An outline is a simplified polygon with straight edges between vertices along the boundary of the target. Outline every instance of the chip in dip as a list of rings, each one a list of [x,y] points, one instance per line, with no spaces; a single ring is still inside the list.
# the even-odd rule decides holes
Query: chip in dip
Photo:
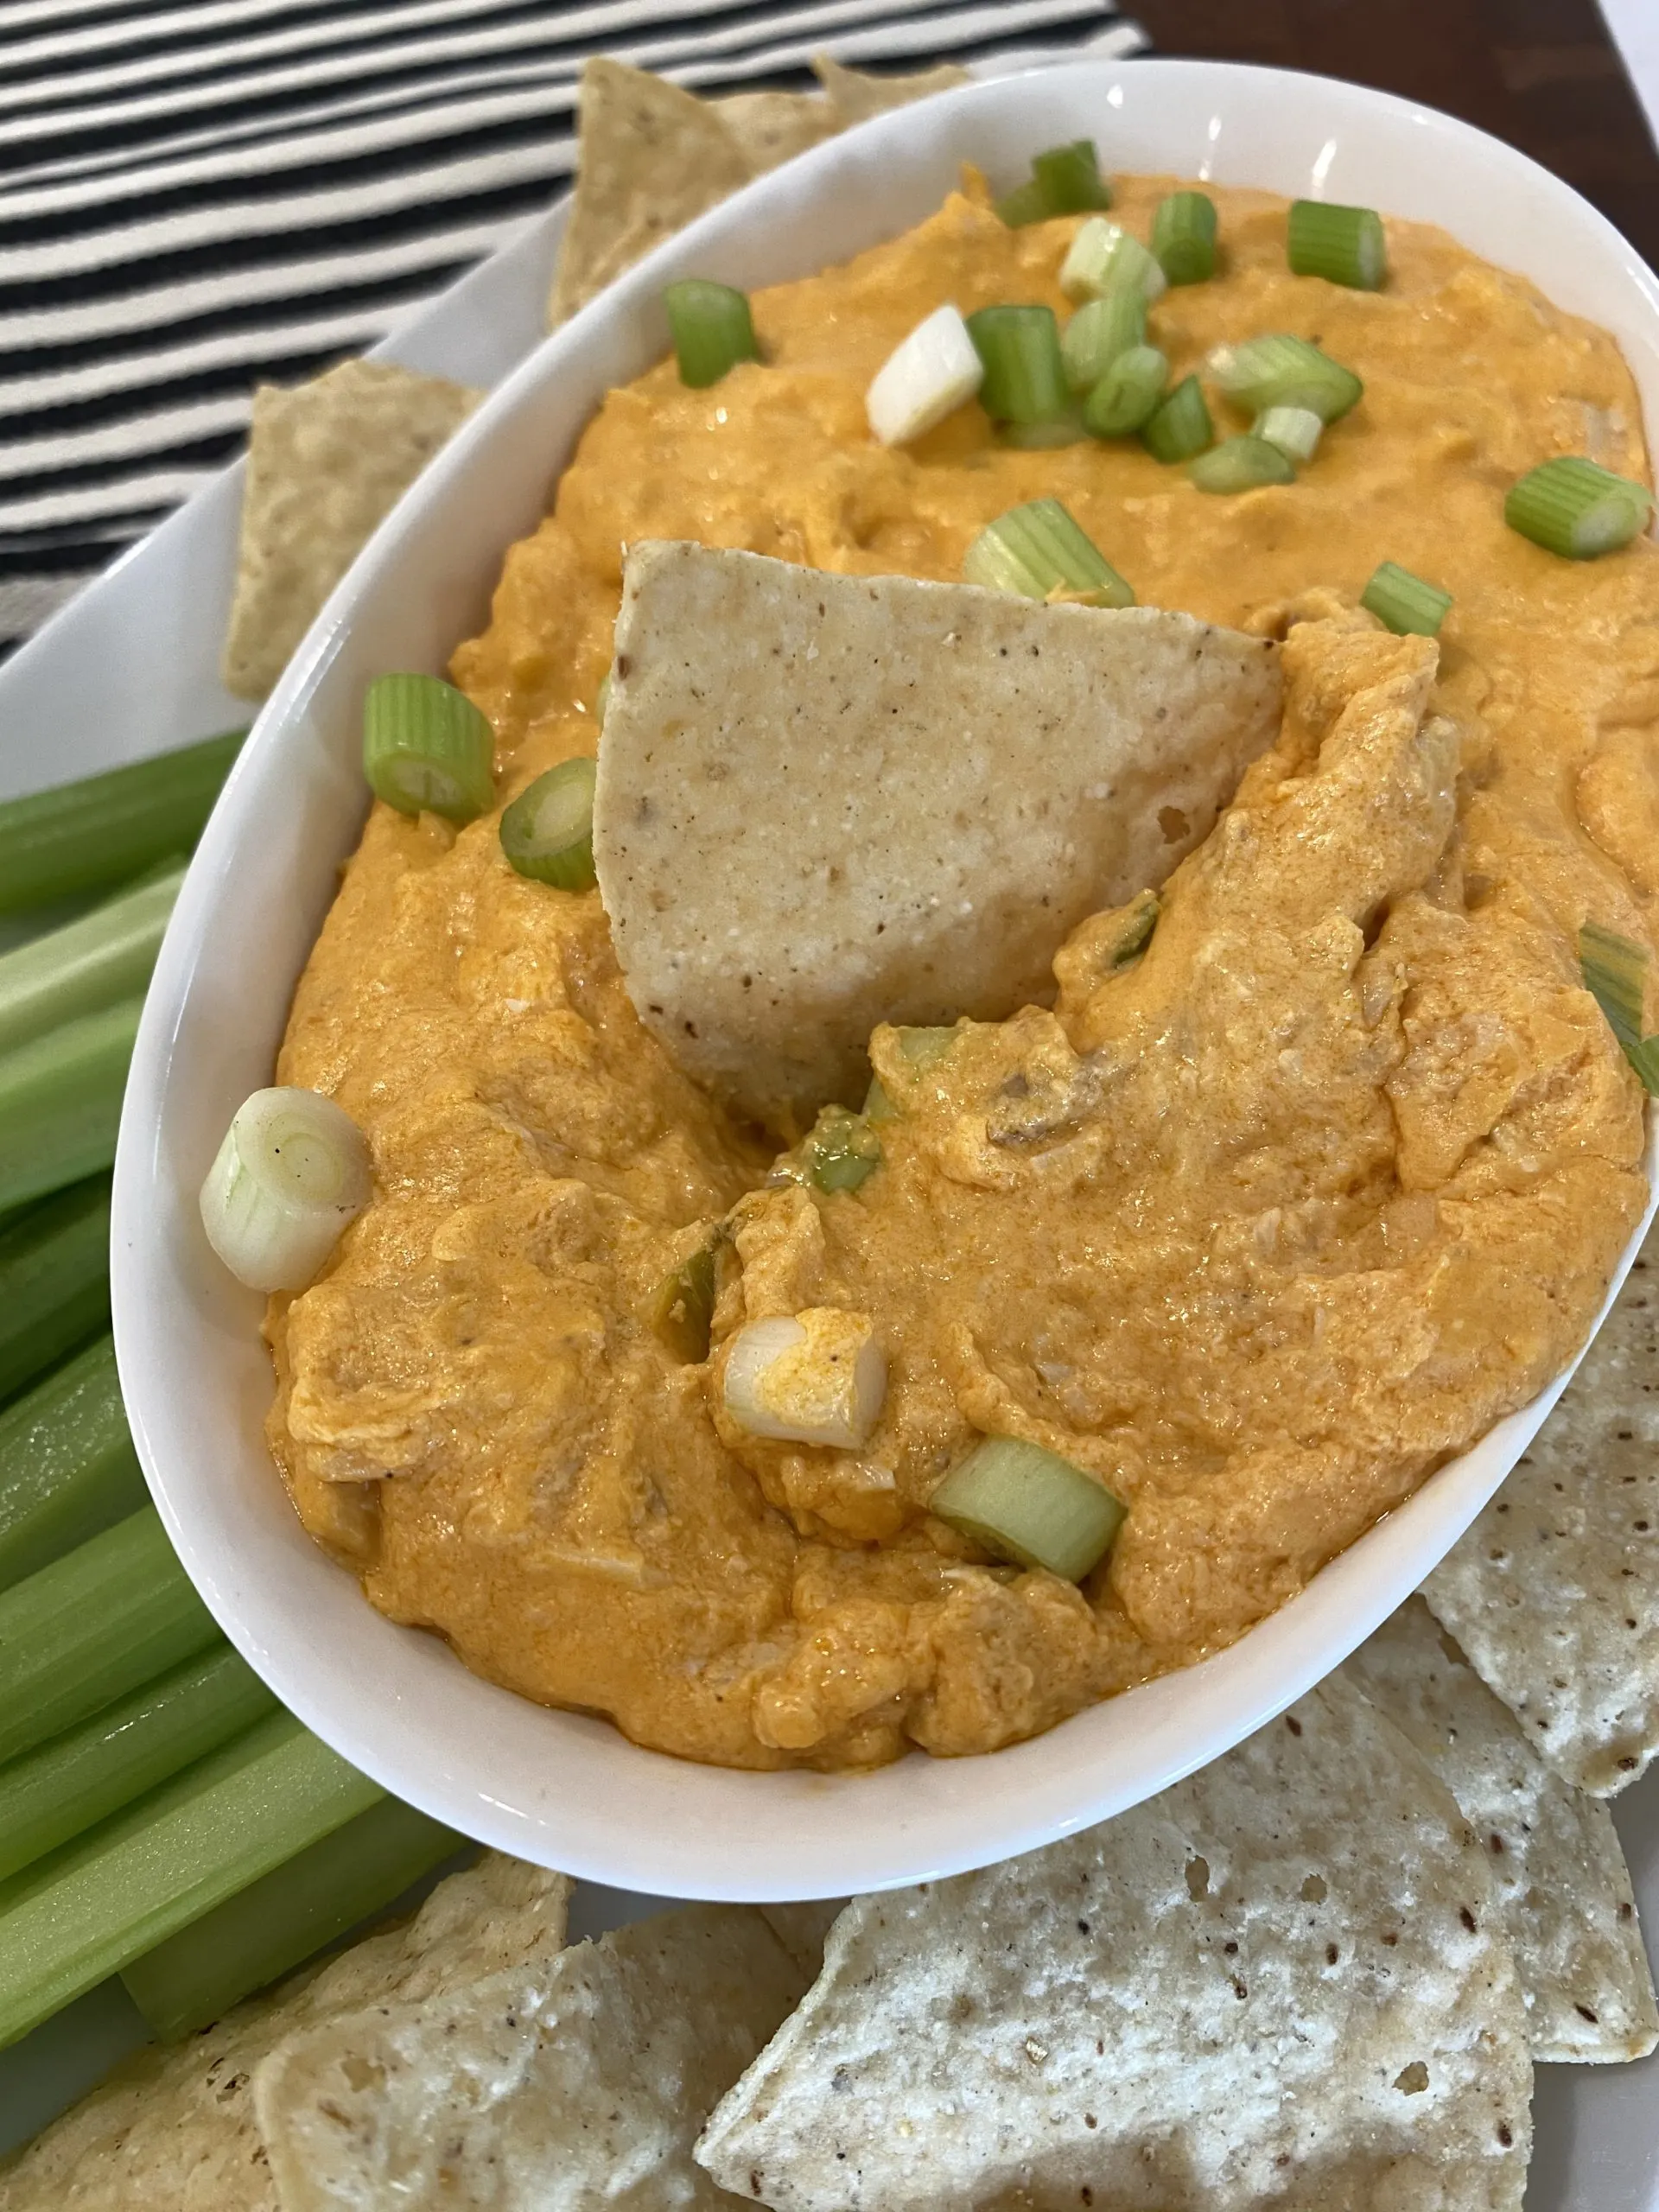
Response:
[[[453,671],[494,725],[499,800],[595,741],[594,704],[613,653],[624,544],[682,539],[841,573],[956,582],[976,535],[1020,501],[1057,496],[1147,604],[1285,640],[1283,726],[1212,834],[1170,878],[1150,944],[1127,964],[1122,912],[1084,920],[1058,956],[1058,995],[919,1055],[890,1027],[871,1040],[887,1107],[858,1186],[828,1188],[723,1111],[640,1023],[624,988],[601,901],[516,876],[489,815],[463,829],[375,811],[298,991],[277,1079],[327,1090],[369,1134],[378,1189],[318,1284],[270,1312],[280,1387],[270,1431],[300,1515],[391,1618],[439,1628],[480,1672],[538,1699],[607,1713],[639,1742],[735,1765],[837,1765],[997,1747],[1235,1637],[1556,1371],[1584,1337],[1643,1197],[1642,1094],[1576,967],[1582,921],[1643,937],[1645,906],[1574,796],[1640,690],[1659,601],[1652,546],[1569,563],[1505,528],[1503,486],[1593,427],[1609,466],[1645,475],[1633,390],[1613,344],[1429,230],[1391,225],[1388,289],[1351,293],[1287,270],[1282,202],[1219,191],[1223,273],[1157,303],[1173,379],[1251,332],[1298,330],[1363,375],[1366,392],[1294,483],[1212,498],[1131,442],[1017,450],[969,404],[906,449],[869,437],[863,393],[899,342],[939,307],[1065,302],[1058,281],[1075,219],[1008,228],[967,198],[844,267],[754,296],[760,359],[693,391],[668,360],[605,400],[560,484],[554,515],[508,558],[488,631],[458,652]],[[927,1511],[938,1481],[988,1434],[1046,1446],[1129,1507],[1109,1560],[1081,1586],[992,1562]],[[855,1448],[756,1437],[731,1417],[720,1388],[741,1330],[799,1313],[841,1315],[879,1344],[888,1381],[878,1422]],[[1447,645],[1385,634],[1354,602],[1384,559],[1453,593]],[[709,1362],[657,1333],[664,1280],[719,1242]],[[1122,181],[1112,215],[1143,238],[1168,180]]]

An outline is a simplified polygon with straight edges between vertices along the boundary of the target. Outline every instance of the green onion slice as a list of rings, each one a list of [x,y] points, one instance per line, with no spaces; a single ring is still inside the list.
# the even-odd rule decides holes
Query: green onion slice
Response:
[[[1122,912],[1122,926],[1107,955],[1106,965],[1115,972],[1131,964],[1145,952],[1154,933],[1161,911],[1160,899],[1154,891],[1145,889]]]
[[[503,851],[513,868],[523,876],[570,892],[592,890],[596,881],[593,849],[593,810],[597,763],[591,758],[575,755],[538,776],[504,811],[499,830]]]
[[[1091,391],[1122,354],[1146,341],[1147,307],[1144,295],[1137,290],[1119,289],[1082,305],[1070,319],[1061,336],[1062,359],[1067,382],[1075,393]]]
[[[1171,285],[1187,284],[1208,280],[1214,275],[1217,259],[1217,217],[1214,202],[1205,194],[1189,190],[1172,194],[1160,201],[1154,213],[1150,247]]]
[[[950,1052],[958,1034],[956,1026],[906,1026],[896,1027],[893,1033],[900,1054],[909,1066],[919,1074],[936,1065]]]
[[[1306,462],[1313,459],[1325,428],[1321,416],[1313,410],[1296,405],[1280,405],[1268,408],[1259,416],[1254,426],[1254,434],[1276,447],[1294,461]]]
[[[654,1333],[683,1363],[696,1363],[708,1358],[716,1288],[716,1252],[712,1241],[695,1251],[660,1284],[652,1306],[651,1322]]]
[[[1099,607],[1122,607],[1135,604],[1133,589],[1109,564],[1058,499],[1043,499],[1007,511],[983,530],[969,547],[963,563],[963,580],[971,584],[1043,601],[1064,600]]]
[[[997,426],[996,439],[999,446],[1014,450],[1054,450],[1083,442],[1087,435],[1080,410],[1070,409],[1063,416],[1049,420],[1028,423],[1007,423]]]
[[[1280,448],[1253,435],[1246,434],[1227,439],[1189,463],[1188,473],[1193,482],[1208,493],[1235,494],[1262,486],[1292,483],[1296,476],[1294,464]]]
[[[1563,456],[1544,462],[1526,474],[1511,488],[1505,500],[1504,518],[1510,526],[1542,548],[1562,557],[1584,561],[1622,548],[1650,526],[1655,499],[1644,486],[1616,474],[1580,456]]]
[[[1645,987],[1650,957],[1646,948],[1593,922],[1586,922],[1578,934],[1580,969],[1585,986],[1597,1001],[1626,1058],[1649,1094],[1659,1093],[1659,1033],[1643,1034]]]
[[[1139,345],[1121,354],[1090,393],[1083,410],[1084,426],[1095,435],[1104,438],[1127,435],[1141,429],[1160,402],[1168,378],[1168,360],[1160,350],[1147,345]]]
[[[1107,1552],[1128,1514],[1126,1506],[1092,1476],[1041,1446],[1014,1438],[993,1437],[982,1441],[944,1479],[929,1500],[932,1514],[992,1554],[1030,1568],[1042,1568],[1072,1582],[1081,1581]]]
[[[1141,428],[1141,441],[1156,459],[1169,465],[1188,460],[1211,445],[1214,433],[1211,413],[1197,375],[1189,375],[1169,393]]]
[[[1120,287],[1139,291],[1147,301],[1155,301],[1166,288],[1167,280],[1159,263],[1143,244],[1120,226],[1096,215],[1082,224],[1063,263],[1059,278],[1061,289],[1068,298],[1077,301],[1102,296]]]
[[[1000,305],[981,309],[966,318],[966,327],[986,372],[979,396],[987,413],[998,422],[1024,423],[1050,423],[1065,417],[1069,401],[1055,314],[1046,305]]]
[[[810,1180],[824,1192],[850,1192],[858,1189],[883,1161],[881,1141],[865,1118],[837,1105],[823,1109],[804,1148],[805,1163]]]
[[[1091,139],[1079,139],[1045,150],[1033,158],[1033,180],[1043,192],[1054,214],[1082,213],[1106,208],[1111,204],[1111,189],[1100,173],[1096,148]]]
[[[760,359],[747,296],[742,291],[711,280],[693,278],[670,284],[662,295],[671,331],[682,384],[700,390],[718,382],[738,363]]]
[[[1027,179],[994,203],[994,212],[1007,227],[1016,228],[1050,219],[1057,212],[1050,204],[1047,194],[1040,183],[1034,177]]]
[[[494,804],[493,732],[486,717],[464,694],[435,676],[400,672],[381,675],[371,683],[365,696],[363,755],[365,777],[378,798],[410,816],[428,810],[461,824],[487,810]]]
[[[1307,340],[1290,334],[1266,334],[1233,346],[1217,348],[1210,358],[1209,366],[1224,396],[1248,410],[1257,413],[1275,408],[1294,406],[1314,411],[1327,425],[1349,411],[1363,394],[1363,380]]]
[[[1361,605],[1383,622],[1386,627],[1395,633],[1437,637],[1446,614],[1452,604],[1452,595],[1395,563],[1385,561],[1376,568],[1361,596]]]
[[[239,1281],[259,1291],[303,1291],[314,1281],[345,1230],[367,1202],[372,1182],[368,1142],[354,1122],[334,1100],[308,1089],[277,1086],[254,1092],[238,1109],[200,1190],[199,1202],[204,1228],[214,1251]]]
[[[1376,291],[1382,286],[1388,276],[1387,243],[1382,219],[1375,210],[1300,200],[1293,202],[1288,213],[1287,242],[1289,266],[1294,274],[1320,277],[1349,288]]]

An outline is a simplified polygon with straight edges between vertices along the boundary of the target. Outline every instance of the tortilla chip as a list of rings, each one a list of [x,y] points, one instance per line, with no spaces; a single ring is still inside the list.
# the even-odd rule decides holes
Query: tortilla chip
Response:
[[[760,1908],[775,1936],[810,1977],[816,1977],[822,1966],[824,1945],[830,1929],[849,1901],[845,1898],[770,1904]]]
[[[549,328],[556,327],[663,240],[749,181],[751,168],[743,149],[715,107],[668,81],[601,55],[586,61],[581,79],[579,164],[575,194],[550,302]]]
[[[1515,1950],[1527,2007],[1529,2041],[1535,2062],[1624,2061],[1643,2056],[1659,2042],[1659,2010],[1637,1922],[1630,1876],[1606,1807],[1564,1783],[1548,1768],[1509,1709],[1484,1687],[1420,1599],[1413,1599],[1354,1655],[1345,1671],[1413,1743],[1454,1796],[1490,1856],[1491,1872]]]
[[[379,361],[352,360],[296,389],[261,386],[256,392],[239,535],[238,579],[221,667],[226,687],[239,697],[261,701],[273,688],[326,600],[381,520],[474,409],[480,392]]]
[[[493,1853],[438,1885],[411,1921],[365,1940],[319,1967],[307,1967],[270,1993],[244,2002],[208,2031],[175,2046],[143,2050],[42,2134],[0,2177],[3,2212],[279,2212],[279,2198],[254,2120],[250,2083],[256,2064],[289,2033],[319,2026],[343,2011],[405,1998],[414,2003],[437,2003],[514,1960],[545,1960],[564,1946],[569,1879]]]
[[[1597,1796],[1611,1796],[1637,1780],[1659,1749],[1659,1399],[1652,1390],[1659,1369],[1659,1224],[1653,1229],[1615,1305],[1556,1409],[1493,1500],[1422,1587],[1431,1609],[1457,1639],[1473,1668],[1521,1719],[1531,1742],[1560,1776]]]
[[[742,1110],[785,1127],[806,1106],[862,1092],[868,1039],[876,1025],[1000,1017],[1052,991],[1053,953],[1082,917],[1160,882],[1207,831],[1244,767],[1274,737],[1281,685],[1274,647],[1173,613],[1045,606],[1001,594],[905,578],[835,576],[740,551],[653,542],[629,550],[594,805],[594,861],[619,957],[635,1007],[689,1071]]]
[[[1116,1821],[1027,1857],[973,1875],[855,1901],[830,1931],[823,1976],[768,2049],[715,2112],[696,2154],[719,2182],[785,2212],[959,2212],[992,2205],[1157,2207],[1162,2212],[1372,2207],[1402,2212],[1520,2207],[1531,2129],[1524,2007],[1484,1858],[1452,1801],[1408,1744],[1353,1688],[1337,1681],[1204,1771]]]
[[[899,75],[874,74],[849,68],[825,54],[815,56],[812,66],[836,113],[839,128],[849,128],[873,117],[973,81],[970,73],[955,64],[942,64],[918,73]]]
[[[397,2005],[340,2018],[292,2037],[260,2068],[254,2088],[260,2123],[285,2212],[333,2212],[340,2206],[397,2203],[404,2212],[532,2204],[547,2211],[621,2202],[691,2207],[719,2205],[722,2196],[691,2161],[690,2146],[708,2113],[789,2012],[806,1982],[754,1908],[696,1907],[640,1921],[524,1971],[501,1973],[453,2004]]]
[[[715,112],[741,151],[751,175],[760,175],[834,136],[842,126],[836,107],[823,96],[766,90],[725,96],[713,103]]]

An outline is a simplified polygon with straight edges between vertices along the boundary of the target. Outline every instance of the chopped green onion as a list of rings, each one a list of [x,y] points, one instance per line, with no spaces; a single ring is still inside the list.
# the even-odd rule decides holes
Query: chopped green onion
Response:
[[[1007,228],[1019,228],[1052,219],[1056,212],[1050,204],[1047,194],[1037,180],[1033,177],[1026,180],[994,203],[994,212]]]
[[[1349,411],[1363,394],[1362,379],[1309,342],[1292,334],[1267,334],[1213,352],[1208,365],[1224,396],[1249,411],[1258,413],[1279,407],[1298,407],[1314,411],[1327,425]]]
[[[1156,347],[1141,344],[1122,353],[1090,393],[1084,407],[1083,420],[1087,429],[1100,438],[1128,435],[1141,429],[1158,405],[1169,377],[1167,358]]]
[[[861,1109],[864,1120],[874,1126],[893,1122],[899,1118],[899,1110],[879,1077],[872,1077]]]
[[[362,1811],[384,1794],[285,1713],[278,1713],[0,1887],[0,2047],[19,2037],[89,1988]]]
[[[110,1183],[107,1176],[98,1176],[58,1193],[0,1228],[0,1401],[8,1397],[96,1331],[109,1326]]]
[[[1189,375],[1169,393],[1141,427],[1141,436],[1148,451],[1160,461],[1170,465],[1191,459],[1211,444],[1214,433],[1210,410],[1197,375]]]
[[[1505,500],[1504,518],[1510,527],[1551,553],[1574,560],[1592,559],[1622,548],[1650,526],[1654,508],[1653,495],[1641,484],[1619,476],[1580,456],[1563,456],[1544,462],[1526,474],[1511,488]]]
[[[1086,392],[1093,389],[1123,353],[1145,342],[1147,308],[1143,293],[1120,289],[1082,305],[1070,318],[1061,336],[1062,359],[1067,382],[1074,392]]]
[[[1388,276],[1387,243],[1382,219],[1374,209],[1299,200],[1292,202],[1288,213],[1287,239],[1288,264],[1294,274],[1320,277],[1346,287],[1373,291],[1381,289]]]
[[[1083,442],[1087,436],[1080,410],[1070,407],[1062,416],[1031,423],[1005,423],[997,425],[996,436],[998,445],[1010,450],[1036,451],[1058,449]]]
[[[222,1644],[179,1666],[0,1770],[0,1881],[124,1808],[184,1768],[237,1737],[276,1707],[276,1700],[236,1653]]]
[[[966,319],[967,330],[985,370],[979,397],[987,413],[997,422],[1030,423],[1052,422],[1066,415],[1068,397],[1054,311],[1045,306],[998,305],[979,310]]]
[[[969,583],[1044,601],[1064,599],[1090,605],[1120,607],[1135,604],[1132,588],[1109,565],[1059,500],[1044,499],[1009,510],[982,531],[969,549],[963,563],[963,579]]]
[[[1157,260],[1143,244],[1119,226],[1093,215],[1080,226],[1061,268],[1059,283],[1065,295],[1074,301],[1102,296],[1120,286],[1138,291],[1147,300],[1155,301],[1166,289],[1167,281]]]
[[[1080,213],[1106,208],[1111,204],[1111,190],[1100,174],[1096,148],[1092,139],[1078,139],[1046,150],[1033,157],[1033,180],[1040,187],[1055,214]]]
[[[120,1977],[151,2031],[164,2042],[176,2042],[210,2025],[245,1998],[265,1988],[372,1916],[383,1912],[423,1877],[465,1847],[461,1836],[394,1798],[385,1797],[124,1967]]]
[[[152,865],[189,849],[200,833],[247,732],[239,729],[116,769],[0,804],[0,914],[19,912],[74,893],[123,883]]]
[[[682,1363],[697,1363],[709,1357],[711,1324],[716,1294],[716,1253],[712,1241],[694,1250],[659,1286],[652,1311],[652,1331]]]
[[[732,1420],[750,1434],[855,1451],[867,1442],[879,1420],[887,1389],[887,1361],[865,1316],[837,1309],[820,1308],[749,1322],[732,1338],[721,1380],[722,1403]]]
[[[736,364],[760,359],[748,298],[743,291],[708,279],[685,279],[666,287],[663,297],[670,323],[682,384],[696,390],[718,383]]]
[[[1260,437],[1247,434],[1231,437],[1192,461],[1187,471],[1193,482],[1208,493],[1231,494],[1265,486],[1289,484],[1295,480],[1294,466],[1282,451]]]
[[[1360,604],[1383,623],[1394,633],[1436,637],[1452,601],[1452,595],[1392,562],[1384,562],[1375,570],[1361,596]]]
[[[607,668],[601,681],[596,691],[593,709],[594,716],[602,728],[613,689],[613,670]]]
[[[1172,194],[1160,202],[1154,217],[1151,248],[1171,285],[1202,283],[1212,277],[1216,269],[1217,217],[1214,202],[1204,193],[1190,190]]]
[[[1304,463],[1312,460],[1319,446],[1325,425],[1321,416],[1312,409],[1294,405],[1278,405],[1266,409],[1258,417],[1254,427],[1255,434],[1279,449],[1293,461]]]
[[[1578,934],[1580,969],[1585,987],[1594,996],[1626,1058],[1649,1093],[1659,1093],[1659,1033],[1644,1033],[1645,987],[1650,957],[1646,948],[1599,925],[1586,921]]]
[[[983,380],[984,368],[957,308],[947,303],[922,320],[890,354],[870,384],[866,395],[866,410],[872,431],[879,442],[890,446],[906,443],[925,434],[977,393]]]
[[[0,1591],[25,1579],[79,1544],[141,1509],[146,1501],[145,1485],[131,1442],[119,1389],[111,1339],[106,1333],[0,1412]]]
[[[101,905],[76,921],[51,931],[0,957],[0,1052],[13,1050],[54,1027],[144,990],[183,874],[183,862],[175,862],[167,869]]]
[[[0,1764],[27,1751],[218,1641],[219,1631],[180,1565],[154,1509],[148,1506],[0,1595]]]
[[[306,1088],[276,1087],[255,1092],[238,1109],[200,1189],[198,1205],[206,1234],[215,1252],[237,1279],[255,1290],[302,1292],[315,1281],[344,1230],[368,1201],[372,1178],[368,1144],[356,1124],[333,1100]]]
[[[1156,893],[1149,889],[1142,891],[1122,912],[1121,929],[1106,956],[1106,966],[1114,972],[1130,965],[1144,953],[1154,933],[1160,913],[1160,902]]]
[[[378,798],[410,816],[428,810],[458,823],[471,820],[493,805],[493,739],[489,722],[470,699],[442,679],[420,673],[396,672],[375,677],[365,692],[364,709],[364,764],[366,779]]]
[[[882,1163],[883,1153],[880,1139],[866,1120],[842,1107],[830,1106],[822,1110],[804,1147],[805,1165],[811,1181],[824,1192],[855,1192]]]
[[[54,1191],[108,1167],[113,1160],[123,1095],[143,1004],[142,996],[133,996],[52,1029],[0,1058],[0,1211]]]
[[[503,812],[499,833],[503,851],[513,868],[523,876],[572,893],[593,889],[596,881],[593,849],[593,813],[597,765],[592,758],[579,755],[562,762],[537,778]]]
[[[1128,1509],[1095,1478],[1041,1446],[1009,1437],[984,1439],[944,1479],[929,1500],[931,1513],[991,1554],[1078,1583],[1097,1564],[1115,1539]]]
[[[949,1053],[958,1038],[956,1026],[900,1026],[893,1032],[899,1052],[910,1067],[921,1073],[934,1066]]]

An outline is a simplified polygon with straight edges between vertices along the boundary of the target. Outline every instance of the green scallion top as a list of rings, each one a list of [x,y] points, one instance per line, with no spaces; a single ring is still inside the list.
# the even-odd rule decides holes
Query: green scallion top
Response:
[[[1135,604],[1132,588],[1109,564],[1060,501],[1046,498],[1007,511],[983,530],[969,547],[963,563],[963,580],[972,584],[1043,601],[1062,601],[1120,608]]]
[[[365,777],[378,798],[411,816],[427,810],[459,823],[471,820],[493,805],[493,737],[489,722],[468,697],[440,678],[422,673],[397,672],[382,675],[372,681],[365,695],[363,755]]]
[[[704,388],[717,382],[739,363],[760,359],[747,296],[739,289],[707,279],[685,279],[665,287],[663,296],[671,327],[681,379],[688,387]]]
[[[1622,549],[1650,526],[1655,499],[1647,487],[1580,456],[1560,456],[1535,467],[1514,484],[1505,499],[1504,518],[1510,526],[1545,550],[1566,558],[1585,560]]]

